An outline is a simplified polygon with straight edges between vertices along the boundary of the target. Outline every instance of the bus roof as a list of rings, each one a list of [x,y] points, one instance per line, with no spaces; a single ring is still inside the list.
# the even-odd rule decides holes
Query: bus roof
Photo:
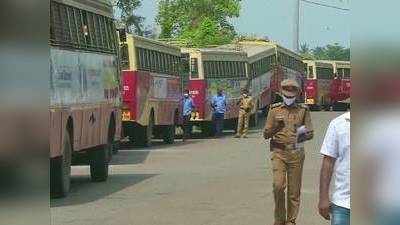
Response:
[[[305,64],[306,62],[308,66],[328,67],[333,67],[336,71],[336,68],[351,68],[351,64],[350,61],[346,61],[330,60],[304,60]]]
[[[351,68],[351,64],[350,61],[335,61],[335,66],[341,68]]]
[[[192,57],[196,57],[201,59],[199,60],[224,61],[247,61],[247,55],[245,52],[232,49],[231,49],[217,47],[215,48],[183,48],[181,49],[182,53],[187,53]]]
[[[334,67],[334,63],[333,65],[332,61],[322,60],[304,60],[302,61],[308,65],[306,66],[313,66],[327,68],[332,68]]]
[[[239,46],[236,48],[240,48],[247,53],[249,58],[249,62],[253,62],[258,60],[266,56],[268,56],[274,53],[276,54],[276,53],[280,52],[290,56],[296,59],[301,60],[301,56],[298,54],[286,48],[281,46],[275,42],[267,40],[259,39],[255,40],[248,40],[240,41],[235,44],[225,45],[228,46]]]
[[[233,44],[229,44],[221,46],[218,48],[225,49],[238,49],[246,53],[248,58],[248,62],[251,63],[268,56],[272,55],[276,53],[276,47],[273,45],[269,44],[265,42],[253,41],[243,41]]]
[[[137,35],[127,34],[127,40],[128,42],[132,42],[134,46],[142,48],[149,49],[169,54],[177,56],[180,56],[181,52],[179,48],[175,46],[169,45],[159,41],[138,36]]]
[[[88,11],[105,16],[111,18],[113,18],[113,8],[110,0],[51,0],[61,3],[75,7]]]

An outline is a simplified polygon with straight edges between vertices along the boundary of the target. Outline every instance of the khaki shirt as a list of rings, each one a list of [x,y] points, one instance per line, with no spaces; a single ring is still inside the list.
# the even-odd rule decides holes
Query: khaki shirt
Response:
[[[268,139],[272,137],[275,142],[283,144],[293,144],[297,143],[297,128],[303,125],[305,125],[308,131],[306,135],[306,139],[308,140],[312,139],[313,135],[313,130],[310,113],[308,107],[302,104],[297,104],[293,106],[288,107],[282,103],[278,103],[271,106],[268,114],[264,130],[264,138]],[[282,117],[284,122],[284,127],[276,133],[278,126],[278,122],[277,118]]]
[[[249,112],[253,107],[253,101],[252,97],[249,96],[245,97],[242,96],[240,100],[239,107],[240,105],[240,109],[245,110],[247,110]]]

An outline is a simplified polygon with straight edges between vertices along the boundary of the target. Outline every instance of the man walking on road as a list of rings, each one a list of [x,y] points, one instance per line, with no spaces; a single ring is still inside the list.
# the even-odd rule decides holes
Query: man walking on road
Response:
[[[278,103],[271,106],[267,118],[263,134],[265,139],[270,139],[271,160],[273,172],[273,189],[275,204],[275,209],[274,213],[275,221],[274,225],[295,225],[299,210],[302,179],[303,165],[305,156],[303,142],[313,138],[313,129],[309,110],[306,105],[296,103],[296,97],[298,97],[301,89],[299,85],[295,80],[288,79],[281,82],[281,87],[282,91],[283,103]],[[287,211],[286,209],[285,192],[287,187]]]
[[[183,132],[182,140],[184,141],[189,137],[190,137],[191,132],[190,121],[191,115],[195,108],[193,101],[194,100],[190,97],[188,89],[184,91],[183,104],[183,128],[184,134]]]
[[[243,90],[242,88],[242,95],[240,100],[238,103],[239,107],[238,123],[237,132],[235,136],[235,138],[247,138],[248,129],[249,125],[249,120],[252,108],[253,108],[253,99],[248,94],[248,90],[244,88]]]
[[[211,106],[213,110],[213,121],[215,129],[215,134],[217,137],[222,136],[223,127],[224,117],[226,110],[227,105],[226,102],[226,98],[224,94],[223,96],[223,90],[219,88],[217,92],[217,95],[214,96],[211,103]]]
[[[329,126],[321,149],[321,154],[323,155],[323,159],[320,177],[320,189],[319,204],[318,206],[320,215],[326,219],[331,221],[331,225],[350,225],[350,112],[348,112],[331,121]],[[331,179],[333,174],[335,178],[333,194],[331,201],[329,195],[329,191]]]

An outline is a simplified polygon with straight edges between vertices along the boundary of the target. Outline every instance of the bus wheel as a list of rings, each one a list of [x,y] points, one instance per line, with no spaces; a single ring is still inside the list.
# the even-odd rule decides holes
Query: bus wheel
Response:
[[[108,173],[110,157],[110,152],[112,152],[112,141],[109,137],[108,139],[109,139],[106,145],[100,147],[93,150],[89,152],[90,162],[90,173],[92,181],[97,182],[99,182],[106,181],[108,177]]]
[[[168,125],[170,126],[166,126],[163,131],[164,135],[163,133],[163,139],[164,143],[169,144],[173,144],[175,139],[175,130],[176,126],[174,125]]]
[[[137,127],[135,127],[135,131],[133,132],[134,138],[134,145],[137,147],[150,147],[152,143],[152,139],[154,126],[154,115],[152,112],[149,117],[149,121],[148,126],[145,126],[137,125]]]
[[[122,125],[123,134],[122,137],[124,138],[129,137],[129,141],[128,143],[130,146],[133,145],[136,137],[135,136],[135,129],[136,129],[135,125],[131,122],[123,122]]]
[[[145,147],[150,147],[152,143],[154,124],[154,114],[153,111],[150,115],[149,119],[149,123],[145,130],[145,134],[144,143],[143,143]]]
[[[64,135],[64,140],[62,152],[62,157],[57,159],[52,159],[50,167],[51,167],[50,173],[51,179],[50,188],[51,192],[51,196],[56,198],[63,197],[67,196],[70,188],[71,165],[72,155],[72,144],[70,134],[66,131]]]

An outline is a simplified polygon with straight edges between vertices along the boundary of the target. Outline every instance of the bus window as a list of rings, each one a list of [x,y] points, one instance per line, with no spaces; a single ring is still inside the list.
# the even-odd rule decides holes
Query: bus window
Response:
[[[191,58],[190,61],[190,68],[191,78],[197,78],[199,77],[198,70],[198,59],[196,58]]]
[[[346,69],[342,69],[344,70],[344,74],[343,75],[344,79],[350,79],[351,77],[351,72],[350,68],[344,68]]]
[[[308,79],[313,79],[314,77],[314,73],[313,66],[309,66],[308,69]]]
[[[126,44],[121,44],[120,51],[121,67],[124,71],[125,70],[129,69],[129,60],[128,45]],[[140,60],[139,61],[140,63]]]
[[[318,79],[333,79],[333,70],[334,69],[330,68],[317,67],[316,70],[317,70],[316,74]]]
[[[180,66],[181,64],[180,69],[182,71],[179,71],[183,74],[189,74],[190,72],[189,55],[190,54],[182,54],[181,58],[180,59]]]
[[[239,65],[240,65],[239,69],[240,68],[239,72],[240,72],[239,76],[241,77],[245,77],[246,76],[245,69],[245,63],[244,62],[240,62]]]

